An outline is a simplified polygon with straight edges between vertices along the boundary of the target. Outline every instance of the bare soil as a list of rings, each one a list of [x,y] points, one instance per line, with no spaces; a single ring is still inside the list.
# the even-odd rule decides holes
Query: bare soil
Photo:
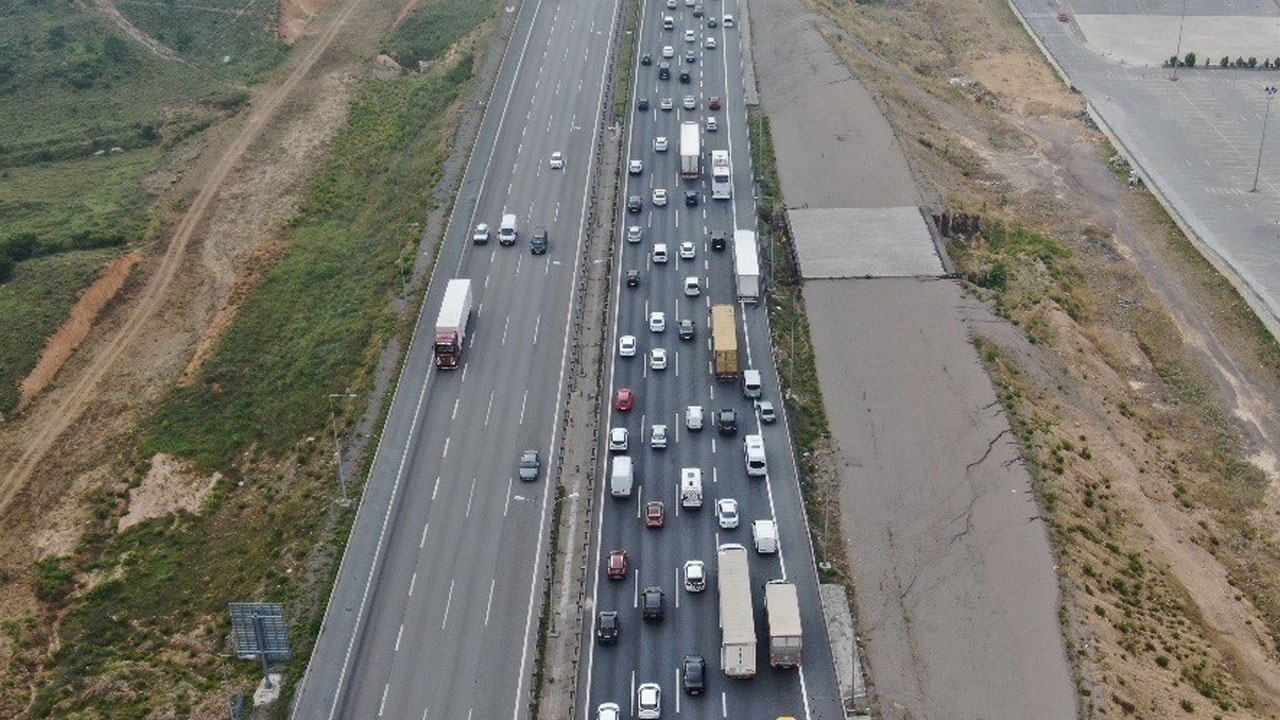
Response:
[[[1272,341],[1219,277],[1193,253],[1149,196],[1128,188],[1107,161],[1113,152],[1102,136],[1082,123],[1083,100],[1065,89],[1003,3],[847,5],[814,0],[815,8],[836,21],[828,37],[862,81],[877,89],[931,205],[1017,221],[1060,242],[1071,254],[1069,261],[1028,257],[1012,260],[1010,289],[1000,296],[983,292],[1013,326],[990,325],[977,331],[1036,476],[1043,510],[1051,517],[1063,592],[1065,633],[1077,670],[1084,716],[1187,717],[1279,717],[1280,709],[1276,592],[1280,566],[1273,544],[1280,516],[1276,503],[1277,378]],[[961,245],[973,265],[1002,255],[980,241]]]

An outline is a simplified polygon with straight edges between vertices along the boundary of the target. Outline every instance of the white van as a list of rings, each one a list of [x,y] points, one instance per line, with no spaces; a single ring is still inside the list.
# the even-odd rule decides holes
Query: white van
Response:
[[[700,508],[703,503],[703,495],[702,474],[699,468],[686,467],[681,469],[681,507],[686,508]]]
[[[500,244],[508,246],[516,243],[517,237],[517,222],[516,215],[512,214],[504,214],[501,223],[499,231],[499,238]]]
[[[611,488],[611,494],[615,497],[627,497],[631,496],[634,479],[632,459],[626,455],[612,457]]]
[[[748,398],[759,398],[762,393],[762,381],[760,371],[752,369],[745,369],[742,373],[744,395]]]
[[[778,550],[778,537],[776,523],[772,520],[755,520],[752,525],[753,540],[756,551],[760,554],[775,554]]]
[[[652,260],[655,264],[668,262],[668,249],[666,243],[656,243],[653,247],[652,256]]]
[[[744,451],[744,458],[748,476],[758,477],[767,475],[767,469],[765,451],[762,435],[746,435],[743,443]]]

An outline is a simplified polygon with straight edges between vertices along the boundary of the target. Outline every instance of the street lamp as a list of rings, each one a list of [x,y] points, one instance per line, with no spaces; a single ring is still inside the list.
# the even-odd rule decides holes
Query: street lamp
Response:
[[[1176,49],[1173,59],[1173,72],[1171,80],[1175,81],[1178,79],[1177,72],[1181,50],[1181,43],[1183,35],[1183,28],[1185,19],[1186,7],[1186,0],[1183,0],[1180,16],[1179,29]]]
[[[347,507],[351,504],[347,494],[346,484],[342,466],[342,459],[336,424],[336,416],[333,403],[334,399],[343,398],[356,398],[358,394],[352,393],[327,394],[331,419],[331,424],[338,478],[341,491],[341,497],[337,503],[342,507]]]
[[[1259,150],[1255,172],[1255,176],[1251,192],[1257,192],[1257,189],[1267,126],[1271,104],[1277,92],[1277,86],[1266,86],[1263,89],[1267,96],[1267,105],[1264,114]]]

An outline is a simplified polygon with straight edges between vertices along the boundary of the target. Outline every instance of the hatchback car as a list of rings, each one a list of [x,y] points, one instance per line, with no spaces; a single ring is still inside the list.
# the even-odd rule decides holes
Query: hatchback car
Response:
[[[634,405],[634,392],[629,388],[624,387],[617,391],[615,402],[615,409],[619,411],[628,411],[632,409]]]
[[[626,283],[627,287],[635,288],[640,286],[640,273],[636,270],[628,270],[626,273]]]
[[[628,572],[628,558],[626,550],[612,550],[607,557],[607,575],[608,579],[626,579]]]
[[[686,207],[696,207],[699,202],[699,195],[697,191],[685,191],[684,197]]]
[[[643,231],[640,225],[628,226],[626,238],[628,242],[633,243],[641,242]]]
[[[650,622],[658,622],[664,619],[664,612],[663,605],[664,595],[660,587],[656,586],[645,587],[642,593],[642,616],[645,621]]]
[[[681,319],[679,322],[679,336],[681,340],[692,340],[695,335],[695,326],[692,320],[688,319]]]
[[[651,426],[650,444],[653,449],[663,449],[667,447],[668,437],[668,432],[666,424],[655,424]]]
[[[705,689],[706,662],[702,655],[685,655],[682,664],[682,682],[684,691],[690,695],[701,695]]]
[[[548,246],[548,235],[547,230],[543,227],[537,227],[532,236],[530,242],[531,254],[546,254]]]
[[[682,103],[682,107],[686,110],[692,110],[696,109],[696,98],[691,95],[687,95],[683,97]]]
[[[696,253],[696,249],[695,244],[691,241],[685,241],[680,244],[679,254],[681,259],[688,260],[695,259]]]
[[[722,106],[722,102],[719,96],[711,96],[708,100],[708,108],[712,110],[720,110]]]
[[[642,200],[640,196],[636,195],[633,195],[628,197],[627,206],[628,212],[633,213],[639,213],[642,208]]]
[[[655,683],[643,683],[637,689],[637,717],[641,720],[656,720],[660,718],[661,706],[661,691],[659,685]]]
[[[665,370],[667,367],[667,357],[665,349],[659,348],[654,348],[650,353],[650,369],[655,370]]]
[[[706,575],[705,564],[700,560],[689,560],[684,565],[684,586],[687,592],[701,592],[705,590],[706,584]]]
[[[564,169],[564,157],[562,152],[556,151],[550,157],[549,164],[551,169]]]
[[[697,55],[695,51],[690,50],[685,53],[685,62],[690,64],[695,63],[697,59]]]
[[[645,514],[645,525],[649,528],[659,528],[663,527],[665,520],[665,505],[660,501],[651,501],[646,503]]]
[[[652,202],[654,206],[659,207],[667,206],[668,197],[667,190],[663,188],[655,188],[652,192]]]
[[[720,529],[733,529],[739,527],[739,518],[738,505],[735,499],[731,498],[720,498],[716,504],[716,515]]]
[[[675,53],[673,46],[668,45],[663,47],[661,53],[663,58],[673,58]]]
[[[531,449],[523,452],[521,455],[518,466],[518,474],[521,480],[526,481],[533,481],[538,478],[540,467],[539,455],[537,451]]]
[[[652,64],[652,54],[646,52],[641,55],[640,60],[641,65],[647,66]]]
[[[641,174],[643,170],[643,161],[638,159],[629,160],[628,169],[629,174],[636,175]]]
[[[696,41],[696,32],[693,30],[685,30],[684,37],[685,41],[691,43]]]
[[[674,106],[672,98],[661,98],[659,105],[660,110],[665,111],[669,111],[673,110]]]
[[[776,422],[777,418],[774,406],[771,401],[757,400],[756,405],[762,423],[769,424]]]
[[[708,36],[705,40],[704,45],[706,49],[716,49],[717,46],[715,37]]]
[[[618,613],[615,611],[601,611],[598,613],[596,634],[600,644],[612,644],[616,643],[619,633],[619,624]]]
[[[620,708],[617,703],[602,703],[597,710],[596,720],[622,720],[622,716]]]
[[[667,136],[658,136],[654,138],[653,145],[654,152],[667,152],[669,145]]]
[[[654,333],[661,333],[665,331],[665,313],[661,311],[654,311],[650,313],[648,322],[650,331]]]
[[[608,448],[609,452],[625,452],[628,448],[628,432],[626,428],[612,428],[609,433]]]

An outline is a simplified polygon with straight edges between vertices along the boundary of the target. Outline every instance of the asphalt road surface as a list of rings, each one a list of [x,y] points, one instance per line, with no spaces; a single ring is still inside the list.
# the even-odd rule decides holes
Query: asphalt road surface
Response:
[[[550,512],[547,468],[563,439],[556,434],[569,343],[568,316],[576,278],[594,145],[599,134],[605,72],[619,7],[616,3],[529,1],[520,5],[508,48],[467,169],[421,318],[404,368],[317,645],[294,707],[294,718],[520,718],[527,704],[540,592],[539,573]],[[446,279],[472,278],[475,304],[461,370],[437,371],[432,364],[432,334]],[[488,222],[495,234],[503,213],[518,216],[520,236],[515,247],[470,244],[474,223]],[[544,468],[537,483],[522,483],[514,477],[518,454],[527,447],[539,450]],[[547,255],[531,255],[528,241],[537,225],[547,228],[551,246]],[[558,150],[566,155],[565,169],[550,169],[549,157]]]
[[[616,288],[613,360],[607,402],[623,386],[636,392],[635,408],[621,413],[610,405],[599,441],[603,445],[610,427],[626,428],[637,482],[630,499],[609,496],[607,464],[601,464],[592,609],[619,611],[621,636],[616,646],[592,645],[586,655],[590,680],[585,712],[592,718],[599,703],[614,702],[631,718],[638,684],[655,681],[662,687],[663,715],[773,719],[782,715],[832,719],[842,717],[786,422],[762,426],[739,384],[717,383],[710,370],[710,305],[734,302],[739,324],[740,363],[762,371],[765,398],[782,410],[771,358],[764,305],[735,303],[731,236],[735,227],[755,229],[738,27],[706,28],[706,18],[738,14],[735,0],[708,0],[704,19],[694,18],[692,8],[681,0],[675,9],[646,2],[639,32],[638,53],[652,53],[653,65],[636,64],[635,95],[651,101],[648,111],[633,110],[628,157],[643,161],[643,172],[629,176],[624,193],[643,198],[642,211],[625,215],[618,230],[617,277],[638,269],[641,286]],[[716,548],[721,542],[752,546],[750,524],[755,519],[777,519],[781,533],[780,555],[751,555],[750,568],[758,643],[756,678],[729,681],[720,670],[720,637],[716,582]],[[804,669],[777,670],[770,668],[762,589],[766,580],[784,577],[798,584],[805,640]],[[718,131],[702,131],[703,175],[697,182],[679,178],[680,122],[704,122],[708,115],[718,119]],[[728,148],[734,171],[734,199],[710,200],[709,152]],[[680,664],[686,654],[701,654],[708,663],[706,695],[692,698],[681,693]],[[748,432],[764,435],[769,472],[767,478],[747,478],[742,443]],[[695,466],[703,472],[704,500],[700,510],[679,507],[680,469]],[[666,617],[662,623],[642,623],[638,595],[651,584],[665,592]],[[690,558],[705,561],[709,575],[706,592],[685,592],[680,572]],[[719,529],[714,503],[725,496],[738,500],[742,522],[737,529]],[[604,559],[614,548],[628,551],[631,573],[623,581],[605,579]],[[661,529],[645,528],[642,509],[651,499],[664,502],[667,518]],[[722,436],[713,422],[713,414],[724,407],[738,411],[738,433]],[[704,430],[691,432],[685,427],[686,407],[699,404],[705,411]],[[666,424],[670,437],[666,450],[649,447],[652,424]],[[637,337],[638,351],[634,357],[618,358],[617,339],[624,334]],[[657,78],[664,46],[672,47],[671,80]],[[681,340],[676,331],[680,319],[693,319],[697,334],[692,341]],[[656,371],[649,365],[655,347],[667,351],[668,368]],[[648,321],[650,312],[665,312],[666,331],[652,333]],[[711,251],[709,237],[716,230],[731,239],[725,251]],[[671,257],[665,265],[651,261],[656,243],[666,243]],[[668,206],[655,207],[651,195],[656,187],[668,190]],[[698,278],[701,293],[690,298],[683,289],[686,277]],[[624,240],[629,224],[643,227],[640,243]],[[694,244],[694,258],[681,260],[678,249],[685,240]],[[664,153],[652,149],[655,137],[666,136],[670,148]],[[685,191],[698,191],[697,206],[685,206]],[[662,30],[662,15],[675,18],[674,30]],[[725,103],[720,111],[707,108],[713,95]],[[694,97],[695,110],[682,109],[685,95]],[[680,69],[691,71],[688,85],[677,80]],[[660,110],[662,98],[672,98],[673,110]],[[708,36],[716,41],[715,49],[705,47]]]

